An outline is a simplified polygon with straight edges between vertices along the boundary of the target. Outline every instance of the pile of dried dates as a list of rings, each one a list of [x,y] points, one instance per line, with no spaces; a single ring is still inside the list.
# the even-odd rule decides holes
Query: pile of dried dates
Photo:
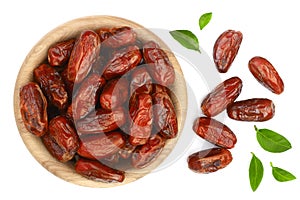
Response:
[[[205,116],[197,118],[194,122],[193,129],[196,134],[202,138],[216,145],[217,147],[201,151],[194,153],[188,157],[188,167],[193,171],[199,173],[207,173],[214,172],[227,166],[232,160],[232,154],[228,149],[233,148],[238,139],[229,127],[213,118],[213,117],[226,110],[229,118],[241,121],[266,121],[272,118],[275,113],[275,107],[272,100],[264,98],[255,98],[238,101],[236,101],[242,90],[242,80],[238,77],[233,77],[224,81],[218,85],[208,94],[202,99],[201,108],[202,112]],[[227,30],[220,35],[216,41],[213,50],[213,58],[218,71],[225,74],[229,69],[237,54],[243,38],[242,32],[231,30]],[[272,92],[276,94],[281,94],[284,89],[284,83],[276,70],[268,60],[262,57],[253,57],[248,64],[249,69],[255,79]]]
[[[159,44],[153,41],[142,42],[138,37],[136,32],[131,27],[117,27],[113,28],[101,28],[97,30],[84,30],[75,38],[59,42],[49,48],[47,59],[33,70],[33,81],[26,84],[20,90],[20,111],[26,129],[33,134],[40,137],[47,150],[59,161],[72,163],[76,172],[89,179],[105,182],[120,182],[124,181],[127,169],[140,169],[149,166],[159,155],[168,140],[176,137],[178,133],[178,123],[174,105],[169,88],[175,82],[175,71],[165,51],[160,48]]]

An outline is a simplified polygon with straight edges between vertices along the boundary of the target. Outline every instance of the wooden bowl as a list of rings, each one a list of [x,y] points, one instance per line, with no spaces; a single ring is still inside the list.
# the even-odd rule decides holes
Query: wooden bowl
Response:
[[[89,17],[79,18],[68,22],[56,28],[44,36],[32,49],[26,57],[21,67],[16,81],[14,95],[14,106],[15,118],[19,131],[20,135],[29,151],[42,166],[55,175],[69,182],[83,186],[94,187],[111,187],[126,184],[134,181],[144,176],[149,173],[159,165],[169,154],[171,152],[180,136],[184,123],[186,114],[187,102],[187,94],[185,82],[180,66],[175,57],[163,41],[151,31],[136,23],[122,18],[111,16],[91,16]],[[23,123],[20,111],[19,102],[20,104],[19,93],[21,87],[33,79],[32,71],[47,58],[47,52],[49,47],[54,43],[78,36],[81,31],[88,29],[95,30],[101,27],[117,27],[119,26],[130,26],[136,30],[138,38],[142,41],[146,41],[153,40],[160,44],[161,47],[166,50],[170,60],[174,67],[176,72],[176,79],[172,89],[176,97],[172,96],[177,114],[179,127],[179,132],[177,137],[167,141],[166,145],[158,158],[149,166],[140,171],[126,171],[125,180],[121,183],[106,183],[90,180],[76,173],[73,165],[66,163],[61,163],[51,156],[39,138],[27,131]]]

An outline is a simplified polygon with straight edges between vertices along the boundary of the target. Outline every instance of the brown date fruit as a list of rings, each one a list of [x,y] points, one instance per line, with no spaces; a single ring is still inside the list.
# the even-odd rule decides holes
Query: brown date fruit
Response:
[[[43,92],[48,99],[51,104],[62,110],[66,108],[68,103],[68,94],[65,88],[65,85],[60,75],[54,68],[47,64],[43,64],[36,68],[35,67],[33,74],[34,74],[34,78],[40,86]]]
[[[165,92],[169,94],[169,91],[167,87],[157,84],[152,84],[152,92],[154,93]]]
[[[146,67],[142,66],[144,67],[139,67],[134,69],[131,74],[130,91],[131,94],[135,93],[138,94],[144,93],[146,94],[150,94],[152,91],[152,79],[146,68]]]
[[[162,137],[158,134],[155,135],[148,140],[146,144],[142,145],[137,147],[132,154],[131,161],[133,167],[139,169],[145,168],[155,161],[156,158],[158,157],[162,150],[165,144],[165,141],[166,139]]]
[[[213,52],[213,58],[218,71],[221,73],[226,73],[229,69],[237,54],[241,44],[243,37],[242,33],[238,31],[231,30],[227,30],[220,35],[216,41],[214,45]]]
[[[81,137],[80,139],[81,139],[79,148],[77,152],[80,156],[91,159],[100,159],[111,156],[112,155],[118,152],[125,144],[125,140],[121,132],[114,131],[116,132],[112,132],[104,134],[105,133],[96,134],[85,137]]]
[[[76,127],[78,135],[96,134],[105,132],[109,132],[117,129],[123,125],[124,125],[126,120],[126,116],[123,108],[120,107],[113,110],[98,109],[96,112],[92,112],[86,116],[86,117],[75,122]]]
[[[112,167],[119,163],[120,159],[120,154],[119,156],[118,152],[114,154],[113,154],[102,159],[99,161],[106,165],[110,167]]]
[[[129,142],[133,145],[137,146],[138,145],[142,145],[146,143],[151,135],[153,118],[152,103],[152,99],[151,95],[147,94],[141,94],[137,95],[132,96],[134,99],[130,101],[129,110],[130,116],[132,121],[130,127],[130,135]]]
[[[77,120],[83,118],[89,114],[90,112],[95,111],[98,100],[100,95],[100,91],[101,89],[105,84],[106,80],[99,75],[97,74],[92,74],[86,78],[81,84],[73,99],[72,103],[72,107],[73,111],[72,110],[74,120]]]
[[[129,137],[125,137],[125,145],[121,148],[119,152],[118,152],[121,158],[125,159],[129,158],[132,154],[136,147],[137,146],[132,145],[129,140]]]
[[[92,68],[94,63],[97,61],[100,51],[100,45],[101,47],[100,40],[98,34],[91,30],[87,30],[82,32],[75,42],[73,49],[71,53],[67,68],[68,74],[67,72],[68,80],[69,80],[74,83],[78,83],[80,82],[88,75]]]
[[[110,59],[106,65],[105,64],[103,75],[106,80],[109,80],[118,77],[120,77],[125,74],[129,71],[137,66],[140,62],[142,58],[142,55],[139,49],[139,47],[135,46],[130,46],[125,48],[124,48],[115,52],[112,59]]]
[[[129,94],[128,87],[129,84],[125,77],[121,77],[120,79],[113,79],[107,82],[107,83],[104,87],[102,93],[101,91],[100,100],[100,104],[103,109],[111,110],[116,108],[120,106],[124,103],[125,103],[128,98],[128,92]]]
[[[37,136],[41,136],[45,134],[47,132],[48,128],[48,123],[47,108],[48,104],[46,98],[42,92],[38,84],[37,84],[33,82],[29,82],[20,89],[19,98],[20,96],[20,111],[22,119],[26,129],[33,134]]]
[[[117,182],[123,182],[125,178],[125,173],[122,171],[117,170],[109,167],[97,161],[94,161],[82,158],[79,158],[75,165],[75,171],[81,175],[87,178],[95,181],[99,181],[108,183]]]
[[[61,116],[58,116],[54,118],[49,122],[49,131],[48,131],[50,136],[64,153],[64,158],[63,160],[64,162],[72,159],[77,151],[79,147],[79,139],[75,129],[74,128],[71,122],[65,117]]]
[[[67,152],[57,144],[54,138],[48,133],[45,133],[41,138],[44,145],[50,154],[59,161],[64,163],[65,162],[69,161],[71,157],[69,153]]]
[[[48,53],[48,61],[51,66],[62,66],[68,61],[74,45],[75,41],[75,39],[70,39],[70,40],[59,42],[49,48]]]
[[[194,121],[193,128],[194,131],[197,135],[211,143],[225,148],[233,148],[237,141],[237,139],[235,135],[230,128],[225,125],[222,123],[214,119],[206,117],[199,117]]]
[[[224,148],[214,148],[210,149],[204,150],[194,153],[188,157],[188,168],[197,173],[209,173],[214,172],[223,168],[224,168],[231,163],[232,159],[233,159],[230,151]]]
[[[256,57],[251,58],[248,64],[249,69],[257,81],[272,92],[276,94],[281,94],[284,90],[284,84],[281,78],[276,70],[272,64],[266,59],[265,58],[256,56]]]
[[[235,120],[244,121],[266,121],[272,119],[275,114],[275,106],[272,100],[267,99],[263,98],[252,98],[254,99],[250,99],[239,101],[237,101],[230,105],[227,109],[227,113],[230,118]]]
[[[72,99],[71,101],[74,91],[73,92],[74,88],[74,82],[70,81],[68,78],[68,69],[66,68],[61,72],[60,73],[61,77],[65,85],[65,88],[68,94],[69,100],[71,103]]]
[[[203,100],[201,104],[201,109],[204,115],[211,117],[215,116],[220,113],[224,110],[233,102],[234,102],[241,92],[242,88],[242,81],[240,78],[236,77],[232,77],[224,81],[215,87]]]
[[[174,83],[175,79],[175,72],[172,64],[170,61],[168,56],[164,50],[160,48],[160,46],[156,43],[152,41],[151,41],[144,44],[143,49],[143,53],[144,59],[146,64],[150,65],[147,69],[154,80],[154,84],[155,83],[165,86],[169,86]]]
[[[160,133],[161,135],[167,139],[175,138],[177,136],[178,132],[178,123],[175,108],[173,104],[172,100],[169,95],[165,92],[160,92],[152,94],[153,106],[153,110],[154,124],[156,128]]]
[[[123,27],[115,27],[110,29],[108,28],[101,28],[96,32],[99,34],[101,42],[103,42],[103,45],[107,47],[115,48],[119,48],[119,47],[131,44],[134,44],[136,40],[136,35],[135,31],[131,28],[126,26],[121,26]]]

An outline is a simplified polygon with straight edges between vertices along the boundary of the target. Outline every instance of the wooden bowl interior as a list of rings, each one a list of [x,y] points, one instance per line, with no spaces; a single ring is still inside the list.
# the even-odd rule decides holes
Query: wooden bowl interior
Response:
[[[94,187],[109,187],[126,184],[136,180],[144,176],[149,173],[159,165],[169,154],[171,152],[180,136],[185,119],[187,106],[187,97],[185,81],[180,66],[175,57],[163,41],[154,34],[137,23],[121,18],[110,16],[93,16],[76,19],[71,21],[56,28],[44,36],[32,49],[26,57],[21,67],[16,81],[14,95],[14,104],[15,120],[24,143],[30,152],[40,164],[53,174],[69,182],[83,186]],[[98,182],[87,179],[76,173],[73,166],[69,163],[61,163],[51,156],[39,138],[28,132],[24,126],[20,113],[19,100],[19,91],[21,87],[33,79],[32,73],[34,68],[35,68],[47,58],[47,52],[49,47],[55,43],[61,41],[78,36],[81,31],[89,29],[95,30],[101,27],[116,27],[119,26],[129,26],[135,29],[138,35],[138,38],[142,41],[155,40],[166,51],[176,71],[176,79],[174,84],[171,89],[175,94],[171,96],[175,104],[175,108],[178,116],[179,132],[178,136],[174,139],[168,140],[166,145],[158,159],[145,169],[138,171],[130,171],[126,172],[126,177],[123,183],[108,183]]]

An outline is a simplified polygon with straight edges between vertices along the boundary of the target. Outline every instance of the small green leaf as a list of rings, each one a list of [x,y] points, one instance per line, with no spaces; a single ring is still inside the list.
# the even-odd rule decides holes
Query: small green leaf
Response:
[[[273,176],[277,181],[282,182],[291,181],[296,179],[296,177],[291,173],[285,170],[278,167],[274,167],[271,161],[270,164],[272,168],[272,172]]]
[[[256,125],[255,127],[257,140],[261,147],[265,150],[269,152],[276,153],[280,153],[288,150],[292,148],[291,143],[283,136],[271,130],[267,129],[257,129]]]
[[[173,30],[175,31],[170,31],[171,36],[183,46],[187,48],[188,49],[195,50],[200,52],[199,48],[199,44],[198,39],[191,31],[187,30]]]
[[[264,171],[263,165],[259,158],[258,159],[252,151],[252,157],[249,168],[249,175],[250,185],[254,193],[254,191],[256,191],[259,186],[261,182],[263,177]]]
[[[212,13],[210,12],[208,13],[206,13],[202,15],[201,16],[199,19],[199,25],[201,31],[210,21],[212,17]]]

